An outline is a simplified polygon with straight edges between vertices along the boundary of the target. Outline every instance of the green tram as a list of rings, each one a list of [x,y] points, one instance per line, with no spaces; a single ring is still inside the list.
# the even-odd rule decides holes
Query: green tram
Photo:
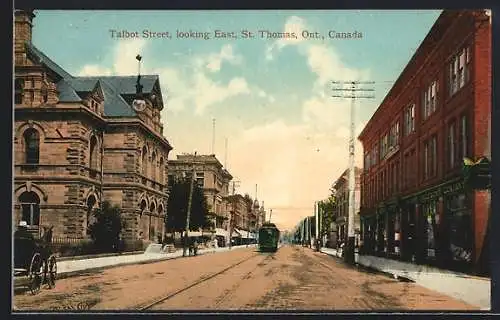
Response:
[[[259,230],[259,250],[262,252],[277,252],[280,236],[280,232],[276,225],[272,223],[264,223]]]

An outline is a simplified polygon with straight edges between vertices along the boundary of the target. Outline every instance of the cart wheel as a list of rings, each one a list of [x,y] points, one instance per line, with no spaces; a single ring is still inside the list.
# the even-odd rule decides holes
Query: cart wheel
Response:
[[[36,253],[33,257],[30,264],[28,276],[29,282],[30,290],[33,295],[37,294],[40,290],[42,280],[43,266],[42,260],[40,254]]]
[[[55,284],[57,275],[57,266],[56,257],[53,255],[51,255],[48,260],[47,263],[46,283],[48,284],[49,289],[55,288]]]

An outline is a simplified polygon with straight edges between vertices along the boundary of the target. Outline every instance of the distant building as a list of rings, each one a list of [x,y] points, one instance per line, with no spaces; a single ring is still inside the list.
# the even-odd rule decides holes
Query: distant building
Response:
[[[209,209],[212,228],[203,231],[214,236],[226,238],[228,235],[229,218],[227,204],[225,200],[229,193],[229,184],[233,177],[222,165],[215,155],[204,155],[182,154],[177,156],[177,159],[169,160],[169,183],[172,183],[176,177],[181,177],[185,175],[191,175],[194,166],[195,168],[196,182],[203,190]]]
[[[163,235],[168,195],[167,182],[167,159],[172,147],[163,135],[161,112],[164,108],[158,75],[142,75],[141,82],[146,103],[144,110],[137,111],[131,106],[136,92],[136,76],[109,76],[79,77],[71,75],[32,44],[32,22],[34,15],[32,11],[15,10],[14,59],[15,64],[14,175],[14,202],[13,219],[16,224],[21,220],[27,221],[31,230],[37,234],[43,226],[53,226],[53,237],[76,240],[89,238],[88,228],[92,221],[92,209],[99,207],[105,199],[119,206],[126,225],[122,235],[129,248],[156,240]]]
[[[476,264],[483,249],[489,247],[484,241],[488,219],[489,201],[489,191],[466,190],[462,174],[463,158],[477,159],[484,156],[488,157],[491,143],[488,130],[491,117],[491,21],[485,10],[444,10],[435,23],[359,137],[365,151],[362,184],[363,251],[367,254],[374,254],[392,258],[438,265],[449,268],[470,269]]]
[[[249,241],[249,239],[254,239],[257,223],[257,216],[258,202],[247,195],[244,196],[240,194],[235,194],[227,197],[229,211],[230,213],[230,218],[232,229],[230,231],[235,244],[243,244]]]
[[[342,173],[342,174],[333,184],[333,188],[335,196],[335,202],[336,204],[334,212],[333,234],[331,236],[330,241],[334,244],[347,243],[348,233],[349,200],[349,168]],[[361,169],[357,167],[354,167],[355,179],[354,204],[354,210],[355,214],[354,218],[355,232],[359,235],[360,225],[359,213],[360,205],[360,179]]]

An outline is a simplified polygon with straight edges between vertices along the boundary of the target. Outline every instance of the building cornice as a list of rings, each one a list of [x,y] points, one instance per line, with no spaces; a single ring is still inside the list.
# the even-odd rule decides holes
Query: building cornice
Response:
[[[35,107],[29,106],[25,106],[19,105],[15,107],[16,120],[19,119],[19,116],[27,114],[38,114],[42,116],[49,114],[54,114],[73,115],[76,113],[86,116],[87,118],[96,122],[102,126],[106,126],[106,120],[102,117],[96,114],[86,107],[83,106],[78,102],[73,105],[72,107],[70,103],[66,103],[67,106],[55,105],[48,105]]]
[[[137,127],[141,129],[146,133],[152,136],[159,142],[168,149],[168,151],[172,150],[173,148],[167,139],[146,125],[142,120],[135,118],[110,118],[106,117],[106,120],[109,127],[128,127],[132,126]]]

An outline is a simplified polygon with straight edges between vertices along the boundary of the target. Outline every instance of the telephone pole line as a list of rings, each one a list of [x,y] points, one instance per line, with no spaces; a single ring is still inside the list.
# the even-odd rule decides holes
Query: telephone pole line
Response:
[[[190,188],[188,200],[188,204],[186,218],[186,227],[184,241],[183,252],[183,256],[186,256],[187,250],[188,240],[188,236],[190,225],[190,218],[192,203],[194,184],[195,178],[195,161],[197,152],[195,152],[193,157],[192,164],[192,170],[191,175]]]
[[[235,222],[234,224],[235,206],[235,198],[236,184],[240,182],[239,180],[233,180],[232,183],[231,208],[233,209],[230,211],[229,230],[229,249],[233,248],[232,247],[232,235],[234,227]]]
[[[351,99],[350,127],[349,150],[349,204],[348,227],[348,236],[344,259],[347,263],[354,264],[355,260],[355,232],[354,228],[355,206],[355,174],[354,170],[355,148],[355,103],[356,99],[367,99],[374,98],[374,95],[360,95],[359,92],[371,92],[376,91],[372,88],[360,88],[359,85],[372,85],[376,83],[373,81],[332,81],[333,84],[341,87],[333,88],[334,94],[332,97]]]

